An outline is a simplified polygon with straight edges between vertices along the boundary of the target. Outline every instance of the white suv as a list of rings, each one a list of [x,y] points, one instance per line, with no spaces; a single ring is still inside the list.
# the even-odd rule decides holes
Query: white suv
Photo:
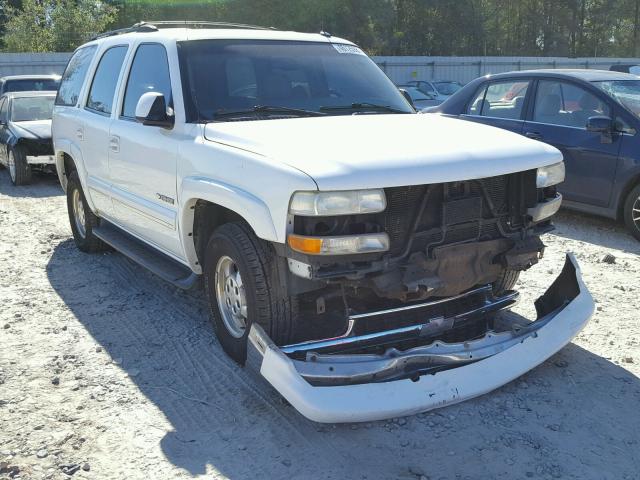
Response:
[[[538,319],[524,328],[496,322],[496,313],[514,304],[518,293],[511,290],[520,272],[536,263],[544,250],[540,235],[553,229],[549,219],[562,201],[553,186],[565,178],[561,154],[552,147],[503,130],[434,115],[418,116],[399,90],[356,45],[328,34],[305,34],[234,25],[197,25],[205,28],[174,28],[170,25],[140,23],[132,28],[108,33],[80,47],[72,57],[62,79],[54,111],[53,136],[60,182],[67,191],[69,216],[75,242],[82,251],[95,252],[111,246],[179,287],[190,288],[202,278],[221,347],[238,362],[250,364],[303,414],[317,421],[371,420],[426,410],[482,394],[515,378],[546,359],[569,341],[588,320],[594,305],[571,256],[563,272],[537,304]]]

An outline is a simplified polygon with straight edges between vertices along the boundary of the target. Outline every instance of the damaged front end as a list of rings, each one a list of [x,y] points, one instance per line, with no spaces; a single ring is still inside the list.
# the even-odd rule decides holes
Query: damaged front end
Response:
[[[518,294],[510,291],[495,295],[491,285],[473,288],[452,297],[401,307],[351,315],[345,332],[338,336],[282,346],[276,346],[259,325],[254,324],[250,330],[247,365],[254,368],[304,416],[317,422],[354,422],[375,420],[416,413],[459,402],[488,392],[518,377],[541,363],[566,345],[586,324],[594,309],[593,299],[583,283],[575,258],[569,254],[561,274],[536,302],[537,319],[531,323],[513,315],[497,315],[515,304]]]

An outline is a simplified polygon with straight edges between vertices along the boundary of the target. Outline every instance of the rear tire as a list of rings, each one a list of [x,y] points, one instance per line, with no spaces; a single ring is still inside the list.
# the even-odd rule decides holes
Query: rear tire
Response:
[[[298,309],[297,299],[288,295],[280,274],[277,256],[272,246],[255,235],[249,226],[244,223],[230,223],[220,226],[211,236],[206,249],[204,275],[206,293],[212,321],[218,338],[225,352],[239,364],[244,365],[247,355],[247,340],[252,323],[258,323],[276,344],[285,344],[293,338],[293,328]]]
[[[624,222],[630,234],[634,236],[638,240],[640,240],[640,185],[637,185],[630,191],[625,200],[623,214]]]
[[[32,178],[32,172],[31,167],[27,162],[24,152],[20,147],[10,147],[7,152],[8,168],[12,183],[17,186],[29,184]]]
[[[110,248],[105,243],[93,234],[93,229],[99,225],[100,219],[91,210],[84,195],[77,172],[73,171],[68,179],[67,186],[67,203],[69,219],[71,228],[76,245],[78,249],[86,253],[93,253],[107,250]]]

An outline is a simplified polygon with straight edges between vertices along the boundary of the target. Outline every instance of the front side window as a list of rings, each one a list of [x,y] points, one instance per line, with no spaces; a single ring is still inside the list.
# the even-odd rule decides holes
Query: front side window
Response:
[[[592,83],[595,85],[629,110],[636,116],[640,118],[640,80],[617,80],[613,81],[597,81]]]
[[[77,104],[81,88],[85,79],[89,67],[97,47],[94,45],[81,48],[74,53],[67,66],[61,80],[56,100],[56,105],[67,106],[74,106]]]
[[[540,80],[538,86],[534,106],[533,121],[561,126],[581,128],[586,128],[588,118],[595,116],[610,116],[609,107],[596,96],[590,92],[574,84],[550,80]]]
[[[11,121],[16,122],[30,121],[49,120],[52,118],[52,114],[55,97],[51,96],[38,96],[36,97],[22,97],[14,98],[12,102],[10,116]]]
[[[151,92],[163,93],[167,104],[171,103],[171,86],[167,56],[164,46],[159,44],[141,44],[137,50],[131,68],[126,88],[122,113],[122,117],[135,118],[135,109],[140,98],[144,93]]]
[[[108,49],[103,55],[96,70],[86,104],[86,108],[103,114],[111,114],[113,102],[117,83],[127,50],[127,46],[117,46]]]
[[[496,82],[486,85],[479,89],[469,106],[467,113],[471,115],[518,120],[522,119],[522,112],[526,95],[530,81],[512,81]]]
[[[309,113],[332,115],[360,113],[414,113],[410,106],[395,86],[373,61],[355,46],[324,43],[254,40],[197,40],[179,43],[179,51],[185,101],[188,121],[239,120],[233,113],[248,112],[257,107],[278,107],[289,110],[289,114],[294,115],[293,109]]]

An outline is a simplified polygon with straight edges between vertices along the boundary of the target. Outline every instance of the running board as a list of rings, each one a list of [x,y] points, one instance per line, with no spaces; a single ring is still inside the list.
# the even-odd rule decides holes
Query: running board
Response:
[[[122,254],[166,281],[181,289],[187,290],[193,288],[198,281],[200,276],[194,273],[186,266],[157,251],[109,222],[101,219],[100,226],[93,229],[93,234]]]

